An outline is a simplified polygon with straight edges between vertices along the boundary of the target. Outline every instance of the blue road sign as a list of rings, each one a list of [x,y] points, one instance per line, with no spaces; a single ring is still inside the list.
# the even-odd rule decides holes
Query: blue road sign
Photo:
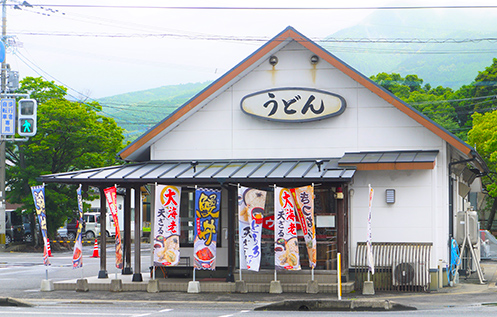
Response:
[[[1,99],[0,104],[0,131],[2,135],[15,135],[15,121],[16,107],[16,103],[15,99]]]

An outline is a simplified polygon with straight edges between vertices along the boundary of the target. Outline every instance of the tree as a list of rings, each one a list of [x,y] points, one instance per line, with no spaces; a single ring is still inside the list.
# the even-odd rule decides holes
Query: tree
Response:
[[[497,111],[489,112],[484,114],[476,113],[472,116],[473,120],[473,127],[468,134],[469,143],[474,145],[478,152],[486,162],[491,174],[484,179],[484,183],[488,192],[489,196],[493,198],[493,202],[491,208],[489,217],[487,223],[487,230],[491,229],[497,208],[497,185],[492,178],[492,174],[495,175],[497,168]]]
[[[27,78],[21,81],[21,89],[35,97],[40,98],[38,106],[38,133],[27,141],[8,145],[8,158],[15,164],[7,170],[8,185],[10,189],[6,197],[9,201],[15,203],[22,203],[25,210],[34,210],[34,205],[30,190],[30,186],[37,184],[36,178],[41,175],[119,164],[116,154],[124,145],[123,131],[112,119],[98,114],[102,107],[97,102],[85,103],[71,101],[64,99],[66,88],[44,81],[40,78]],[[77,208],[76,193],[76,186],[71,186],[60,184],[46,184],[46,206],[48,230],[51,236]]]
[[[424,80],[415,75],[406,75],[405,78],[396,73],[389,74],[385,73],[380,73],[370,78],[405,102],[412,106],[425,115],[449,131],[464,139],[466,138],[466,133],[460,133],[460,125],[458,124],[456,112],[453,106],[447,101],[453,93],[452,89],[439,86],[433,89],[429,84],[422,86]]]

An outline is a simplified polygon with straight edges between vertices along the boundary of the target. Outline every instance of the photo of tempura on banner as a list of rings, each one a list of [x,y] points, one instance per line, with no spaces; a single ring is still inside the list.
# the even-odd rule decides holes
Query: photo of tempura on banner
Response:
[[[255,271],[259,271],[261,259],[261,244],[262,228],[266,196],[266,192],[261,190],[244,187],[240,187],[238,190],[239,222],[239,252],[240,268]]]
[[[296,208],[298,217],[300,224],[304,237],[307,249],[309,258],[309,265],[312,269],[316,267],[316,251],[317,245],[316,241],[314,217],[314,191],[312,186],[307,186],[303,187],[290,189],[296,205]]]
[[[195,194],[195,224],[194,255],[194,268],[198,270],[215,270],[216,264],[216,252],[218,225],[220,210],[221,191],[216,189],[198,188]]]
[[[295,209],[295,204],[290,190],[286,188],[275,187],[274,196],[274,201],[275,223],[274,228],[275,250],[275,266],[276,270],[301,270],[299,255]]]
[[[180,187],[164,185],[156,185],[155,211],[154,234],[154,266],[175,266],[179,263],[180,257],[180,209],[181,189]]]
[[[117,212],[117,190],[115,186],[104,189],[105,196],[114,221],[116,234],[115,238],[116,256],[116,268],[121,269],[124,267],[123,262],[123,252],[121,239],[120,232],[118,217]]]
[[[48,243],[46,214],[45,205],[45,189],[43,184],[38,186],[32,186],[31,189],[35,207],[39,222],[41,231],[43,238],[44,246],[43,257],[44,265],[48,266],[51,265],[48,258]]]

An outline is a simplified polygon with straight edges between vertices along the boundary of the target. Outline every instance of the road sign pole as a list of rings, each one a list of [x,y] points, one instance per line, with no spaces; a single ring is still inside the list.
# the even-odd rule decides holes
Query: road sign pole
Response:
[[[6,157],[6,141],[2,136],[0,143],[0,252],[5,251],[6,247],[6,216],[5,195]],[[1,66],[1,88],[2,98],[6,91],[6,59],[3,59]],[[2,41],[5,41],[6,37],[6,0],[2,0]]]

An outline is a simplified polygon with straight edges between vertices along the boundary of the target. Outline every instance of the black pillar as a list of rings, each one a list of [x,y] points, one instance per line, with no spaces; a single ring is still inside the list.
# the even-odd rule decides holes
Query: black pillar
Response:
[[[106,219],[107,221],[106,214],[106,199],[103,186],[99,188],[100,194],[100,217],[101,231],[100,254],[100,270],[98,274],[98,278],[108,278],[108,274],[106,268],[106,235],[101,233],[104,232],[105,234],[106,224]]]
[[[238,195],[237,188],[232,186],[227,187],[228,195],[228,273],[226,278],[226,282],[234,282],[234,272],[236,261],[235,238],[236,224],[238,205]]]
[[[134,225],[135,253],[134,266],[135,264],[135,272],[132,279],[133,282],[139,282],[143,281],[141,273],[141,252],[140,248],[141,242],[141,208],[142,204],[141,193],[141,185],[136,185],[134,189],[135,195],[135,200],[134,198],[135,206],[134,219],[135,225]]]
[[[124,212],[124,267],[122,271],[122,275],[129,275],[133,274],[131,263],[131,188],[127,186],[125,191]]]

